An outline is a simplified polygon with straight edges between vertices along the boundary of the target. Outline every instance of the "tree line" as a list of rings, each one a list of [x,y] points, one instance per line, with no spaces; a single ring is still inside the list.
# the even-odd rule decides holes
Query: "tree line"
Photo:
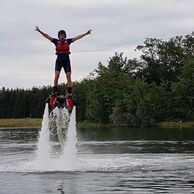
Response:
[[[161,39],[151,38],[147,38],[142,45],[139,45],[135,48],[140,51],[141,55],[139,59],[135,58],[129,59],[123,56],[123,53],[115,53],[115,55],[109,58],[107,65],[99,63],[97,68],[86,78],[81,81],[73,83],[73,94],[77,109],[77,120],[99,123],[112,123],[116,125],[142,126],[153,125],[157,122],[169,120],[194,120],[194,31],[191,34],[183,36],[177,36],[165,41]],[[29,90],[19,89],[8,89],[2,88],[0,91],[0,118],[42,117],[43,112],[46,99],[52,90],[51,86],[37,88],[35,87]],[[65,85],[60,85],[60,90],[65,92]]]

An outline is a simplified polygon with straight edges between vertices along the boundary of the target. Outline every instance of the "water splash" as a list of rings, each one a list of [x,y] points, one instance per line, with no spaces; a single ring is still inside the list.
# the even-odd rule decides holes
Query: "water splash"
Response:
[[[68,128],[67,134],[66,143],[64,144],[63,151],[62,161],[66,162],[64,164],[70,168],[68,169],[73,169],[77,167],[77,150],[76,143],[77,145],[76,122],[76,108],[74,107],[72,111]]]
[[[69,123],[70,118],[68,110],[65,108],[57,108],[56,111],[56,130],[58,138],[60,144],[62,149],[64,148],[65,144],[65,137],[67,137],[67,135]]]
[[[49,121],[48,104],[46,104],[42,123],[42,127],[39,135],[40,135],[38,144],[38,148],[36,153],[37,157],[37,159],[30,164],[32,169],[40,171],[68,171],[75,170],[77,167],[78,162],[77,161],[77,150],[76,146],[77,142],[76,131],[76,108],[74,107],[71,114],[69,123],[67,131],[67,135],[63,146],[63,150],[62,155],[54,158],[52,158],[51,151],[49,129]],[[59,139],[61,142],[62,137],[62,133],[59,134]],[[61,109],[57,109],[57,111],[66,111]]]
[[[42,166],[48,165],[48,159],[50,159],[50,142],[49,125],[49,113],[48,104],[46,103],[43,117],[41,131],[40,129],[39,136],[38,147],[36,152],[37,158],[37,162]]]

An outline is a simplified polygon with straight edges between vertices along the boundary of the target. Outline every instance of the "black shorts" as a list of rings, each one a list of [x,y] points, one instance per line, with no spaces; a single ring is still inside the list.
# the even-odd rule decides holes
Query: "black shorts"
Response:
[[[56,59],[55,67],[55,71],[59,71],[60,72],[63,66],[65,73],[70,72],[71,72],[71,69],[70,60],[68,59],[63,60],[65,59],[62,60],[60,59]]]

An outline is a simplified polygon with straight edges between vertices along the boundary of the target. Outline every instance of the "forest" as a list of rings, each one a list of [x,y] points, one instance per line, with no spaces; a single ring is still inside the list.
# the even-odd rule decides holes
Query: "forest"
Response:
[[[168,40],[164,40],[155,38],[146,38],[143,44],[136,47],[136,50],[141,51],[141,57],[132,59],[125,57],[123,53],[116,53],[108,59],[107,65],[99,62],[98,67],[85,78],[78,82],[73,83],[73,94],[77,109],[77,120],[93,123],[100,123],[117,125],[136,126],[151,126],[158,122],[163,121],[182,120],[189,121],[194,120],[194,31],[190,35],[172,37]],[[10,89],[4,87],[0,89],[0,118],[24,118],[28,117],[35,118],[41,118],[43,114],[46,98],[51,94],[52,86],[44,86],[42,87],[34,87],[31,89]],[[66,89],[65,83],[59,87],[62,94]]]

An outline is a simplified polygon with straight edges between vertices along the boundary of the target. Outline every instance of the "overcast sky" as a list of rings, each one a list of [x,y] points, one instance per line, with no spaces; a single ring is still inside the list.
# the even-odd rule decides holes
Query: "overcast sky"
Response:
[[[140,53],[135,52],[134,50],[138,44],[143,44],[145,38],[160,38],[166,40],[174,36],[190,34],[194,29],[194,0],[98,0],[5,0],[1,0],[0,13],[0,88],[4,87],[9,88],[31,88],[35,86],[53,85],[53,81],[55,61],[56,58],[54,45],[33,29],[38,25],[41,30],[56,38],[58,30],[62,29],[66,30],[68,38],[70,38],[85,32],[91,28],[93,33],[76,42],[71,44],[71,51],[72,77],[73,81],[78,81],[84,78],[98,66],[99,61],[106,65],[109,57],[113,56],[115,52],[124,52],[124,55],[130,58],[138,57]],[[65,75],[62,70],[60,83],[65,82]]]

